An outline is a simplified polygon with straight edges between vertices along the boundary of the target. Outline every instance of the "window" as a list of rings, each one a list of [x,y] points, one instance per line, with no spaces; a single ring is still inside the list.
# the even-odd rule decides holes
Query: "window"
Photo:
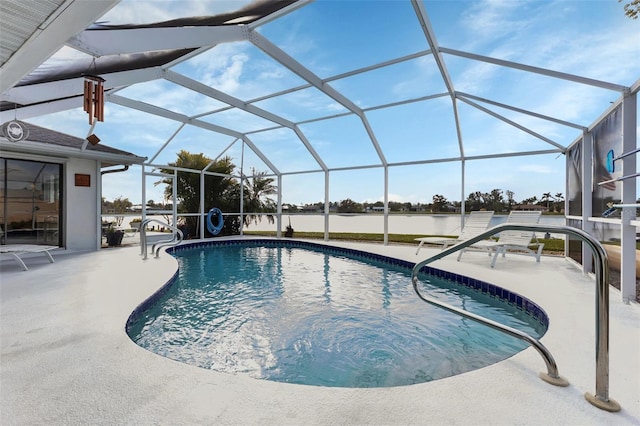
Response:
[[[62,165],[51,163],[0,158],[0,200],[1,204],[0,219],[0,244],[35,244],[62,245],[61,219],[62,171]]]

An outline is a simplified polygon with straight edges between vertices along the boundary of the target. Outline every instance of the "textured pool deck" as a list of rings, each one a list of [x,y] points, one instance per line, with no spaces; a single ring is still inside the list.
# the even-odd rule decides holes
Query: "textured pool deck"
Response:
[[[362,389],[327,388],[285,384],[214,372],[173,361],[139,348],[125,334],[125,323],[132,310],[174,275],[178,264],[170,255],[162,254],[159,259],[140,260],[138,246],[106,249],[92,253],[54,253],[56,262],[50,265],[44,256],[25,258],[30,271],[22,271],[18,263],[10,259],[0,261],[0,306],[1,342],[0,375],[0,421],[1,425],[152,424],[182,425],[193,424],[284,425],[338,424],[405,425],[414,424],[519,425],[640,425],[640,304],[622,304],[619,291],[610,289],[610,396],[623,406],[618,414],[599,410],[585,401],[584,392],[595,393],[595,284],[592,276],[582,274],[570,260],[544,256],[538,265],[531,257],[515,256],[499,259],[495,269],[490,268],[487,255],[468,252],[459,263],[453,256],[435,262],[432,266],[487,281],[524,295],[544,308],[550,317],[550,329],[541,340],[555,357],[561,375],[569,379],[570,387],[554,387],[536,377],[545,368],[543,360],[532,347],[506,360],[479,370],[428,383],[392,388]],[[360,249],[417,262],[437,250],[424,248],[416,257],[415,246],[337,243],[332,244]]]

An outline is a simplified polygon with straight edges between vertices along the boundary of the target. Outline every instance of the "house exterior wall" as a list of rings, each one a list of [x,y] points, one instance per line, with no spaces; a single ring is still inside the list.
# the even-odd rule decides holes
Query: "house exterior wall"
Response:
[[[65,239],[64,243],[67,249],[78,250],[97,250],[99,246],[98,202],[100,181],[100,177],[97,161],[93,160],[71,158],[67,161],[65,169],[64,206]],[[76,186],[76,174],[89,175],[90,186]]]
[[[63,229],[62,246],[68,249],[84,251],[91,251],[96,250],[100,247],[99,234],[99,214],[98,210],[101,179],[99,171],[99,161],[91,159],[63,158],[52,156],[14,152],[3,150],[2,157],[7,158],[63,164],[63,187],[62,192],[63,206],[62,217]],[[76,174],[89,175],[90,186],[76,186]]]

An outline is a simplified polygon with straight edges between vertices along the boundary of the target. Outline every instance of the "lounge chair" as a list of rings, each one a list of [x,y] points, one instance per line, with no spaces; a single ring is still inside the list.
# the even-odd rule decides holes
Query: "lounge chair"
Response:
[[[544,244],[538,242],[533,231],[506,230],[501,232],[497,241],[480,241],[459,251],[458,262],[465,251],[474,250],[487,251],[490,256],[493,252],[491,267],[494,267],[499,254],[505,257],[507,250],[521,252],[534,256],[537,262],[540,262],[540,258]],[[516,224],[536,224],[540,221],[541,212],[537,211],[512,211],[508,217],[506,222]],[[537,250],[533,250],[528,247],[533,245],[537,245]]]
[[[54,263],[54,259],[49,251],[58,248],[57,246],[42,245],[20,244],[13,244],[9,245],[0,245],[0,254],[7,254],[12,256],[19,262],[23,269],[23,270],[27,271],[28,269],[24,262],[19,255],[30,253],[44,253],[48,258],[50,263]]]
[[[492,211],[472,211],[466,220],[458,238],[436,237],[426,237],[416,238],[415,240],[420,242],[420,243],[416,251],[416,256],[424,244],[442,245],[442,251],[449,246],[466,240],[477,235],[486,230],[490,222],[494,212]]]

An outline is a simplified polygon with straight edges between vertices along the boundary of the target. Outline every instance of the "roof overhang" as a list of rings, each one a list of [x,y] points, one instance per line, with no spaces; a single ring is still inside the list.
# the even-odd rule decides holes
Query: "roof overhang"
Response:
[[[22,154],[26,153],[40,156],[53,157],[59,159],[82,159],[100,161],[102,167],[108,167],[120,165],[127,165],[142,164],[146,161],[146,157],[141,157],[131,154],[126,155],[88,150],[83,150],[78,148],[61,146],[45,143],[26,141],[14,142],[10,141],[4,137],[0,136],[0,150],[3,156],[7,156],[7,154],[12,154],[18,158],[22,158]]]
[[[4,93],[8,89],[14,86],[24,77],[40,65],[63,46],[70,38],[83,31],[86,27],[88,22],[93,22],[117,4],[121,0],[50,0],[46,2],[31,2],[27,4],[21,0],[2,0],[2,12],[6,19],[3,19],[3,36],[0,43],[4,52],[0,69],[2,76],[0,80],[0,93]],[[12,15],[21,19],[11,19]]]

